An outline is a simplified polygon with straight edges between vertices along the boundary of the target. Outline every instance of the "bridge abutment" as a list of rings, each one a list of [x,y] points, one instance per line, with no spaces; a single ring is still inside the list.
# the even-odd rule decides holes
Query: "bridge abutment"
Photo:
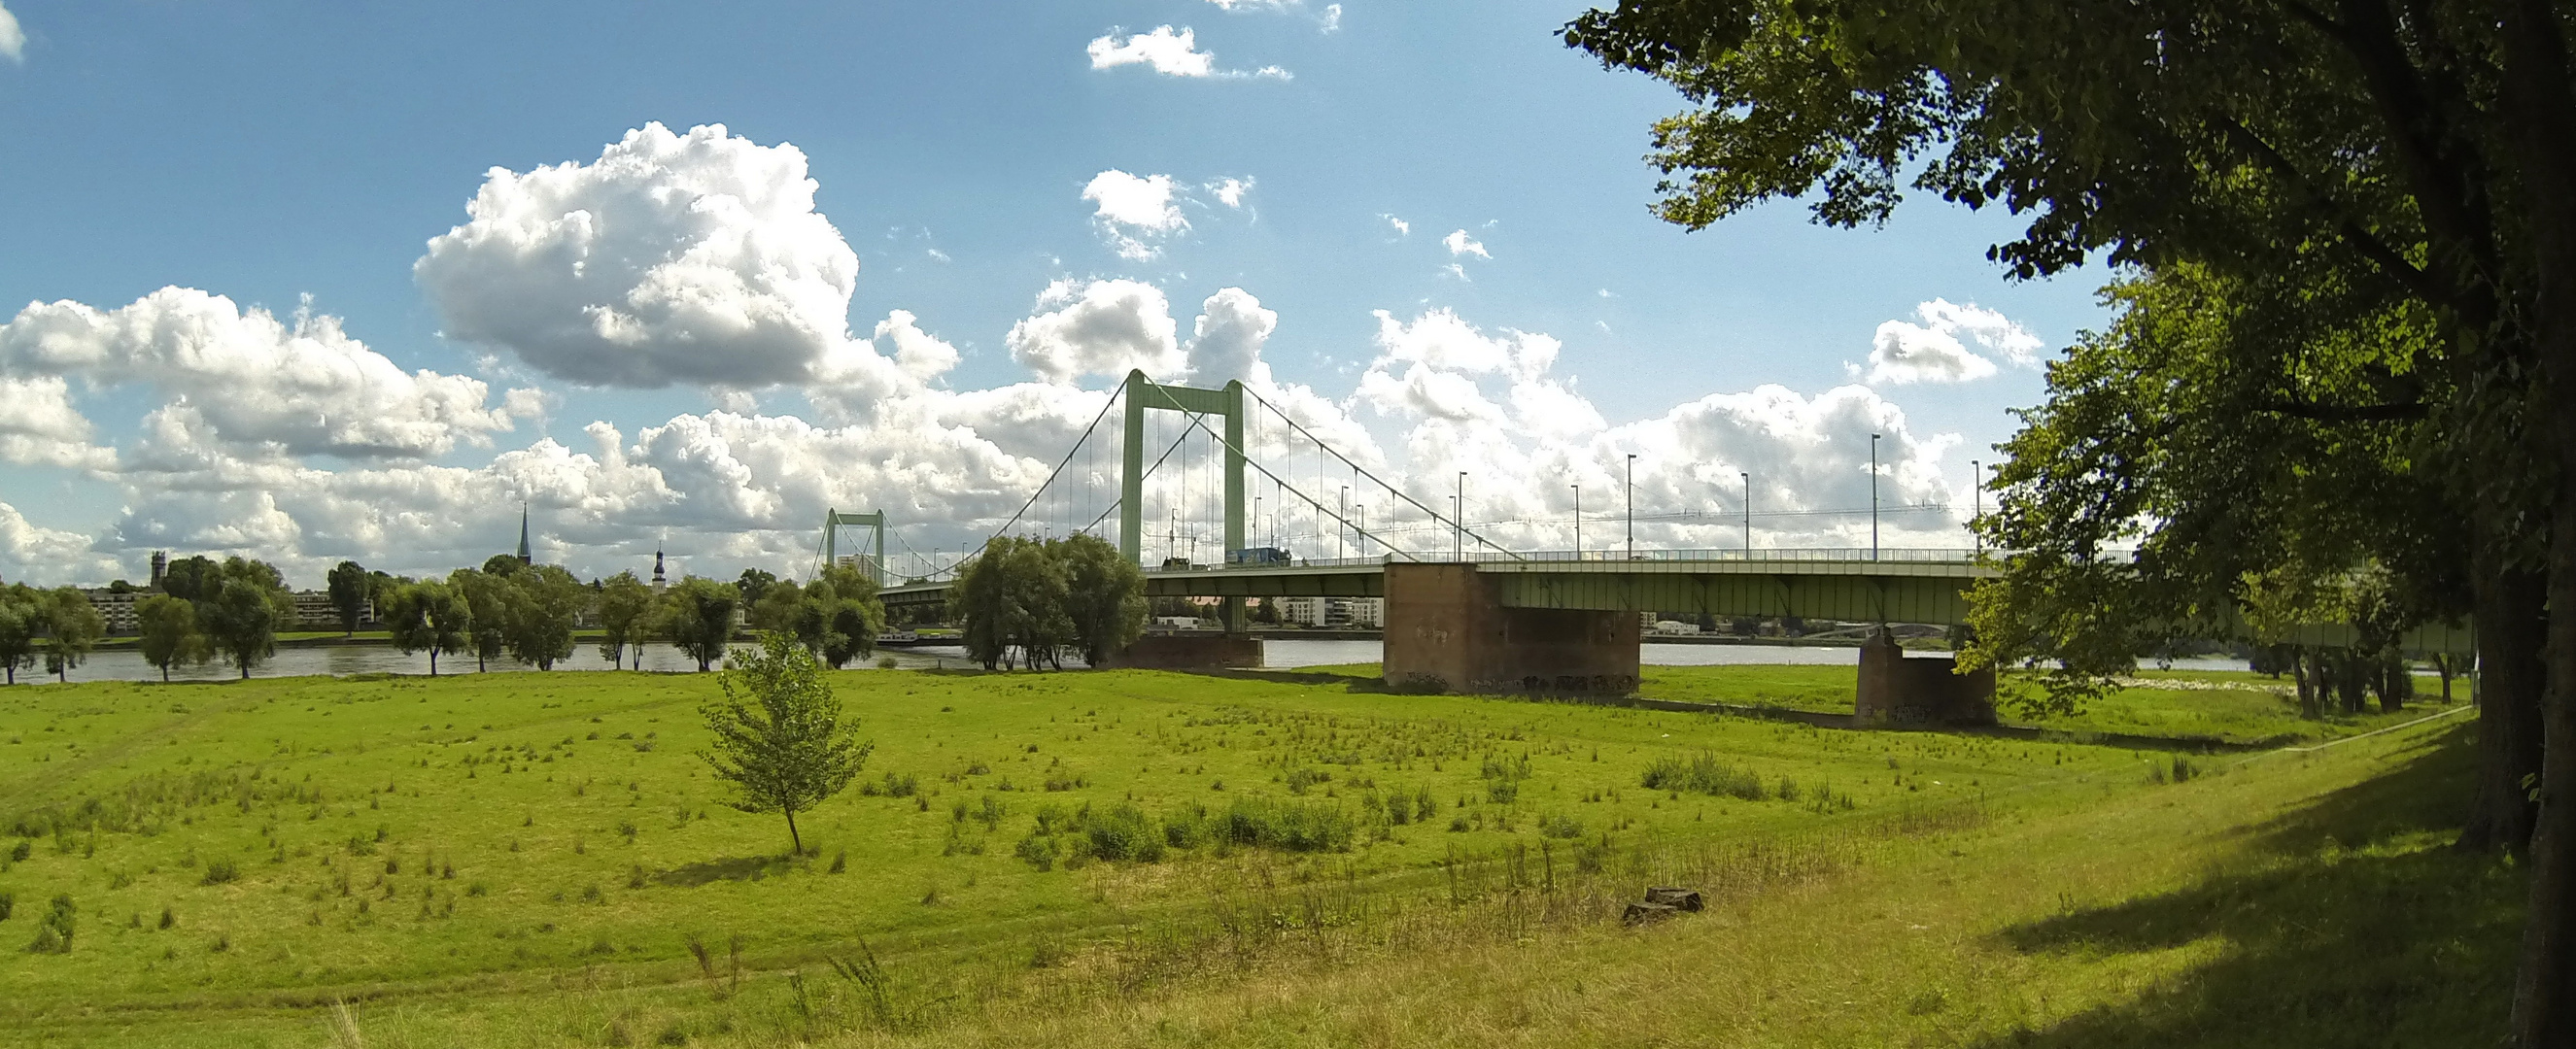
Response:
[[[1639,616],[1633,612],[1505,607],[1473,564],[1388,564],[1385,569],[1384,679],[1391,687],[1469,693],[1570,693],[1624,695],[1637,688],[1640,662]]]
[[[1866,724],[1994,724],[1997,720],[1994,704],[1996,677],[1991,665],[1966,674],[1955,673],[1955,657],[1909,657],[1884,629],[1873,631],[1860,648],[1858,688],[1856,692],[1855,721]]]

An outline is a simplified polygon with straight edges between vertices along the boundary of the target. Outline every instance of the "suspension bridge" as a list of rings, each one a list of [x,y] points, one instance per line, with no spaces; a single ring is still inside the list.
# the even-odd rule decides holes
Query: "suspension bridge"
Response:
[[[1258,642],[1249,641],[1244,602],[1248,598],[1359,597],[1384,599],[1385,675],[1391,685],[1474,692],[1628,692],[1638,681],[1641,612],[1950,626],[1967,621],[1969,588],[1998,573],[1975,549],[1754,549],[1749,482],[1741,514],[1743,545],[1730,549],[1639,549],[1631,527],[1619,546],[1516,551],[1488,537],[1497,522],[1468,523],[1465,473],[1455,493],[1422,500],[1332,445],[1291,411],[1237,382],[1209,390],[1161,383],[1134,371],[997,534],[1112,536],[1120,553],[1143,568],[1149,597],[1217,598],[1222,632],[1205,638],[1158,639],[1157,665],[1239,665],[1258,662]],[[1991,717],[1992,675],[1952,675],[1949,660],[1904,656],[1881,634],[1862,650],[1861,711],[1944,719]],[[867,527],[875,540],[869,564],[889,608],[942,606],[952,574],[975,553],[964,550],[944,564],[897,540],[920,571],[899,582],[886,576],[886,516],[832,512],[818,553],[831,560],[841,526]],[[2417,650],[2467,652],[2473,648],[2467,630],[2434,627],[2406,639]],[[1097,436],[1113,410],[1120,410],[1113,497]],[[2315,644],[2350,643],[2350,627],[2320,624],[2301,628],[2297,640]],[[1717,521],[1717,514],[1667,514],[1645,519]],[[1922,511],[1933,507],[1873,507],[1876,512]],[[1299,546],[1332,556],[1292,556]]]

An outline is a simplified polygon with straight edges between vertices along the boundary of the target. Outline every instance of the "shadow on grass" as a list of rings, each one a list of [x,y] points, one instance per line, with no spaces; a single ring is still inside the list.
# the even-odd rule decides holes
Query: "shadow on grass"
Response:
[[[758,880],[773,874],[782,874],[791,869],[797,859],[789,856],[720,857],[653,874],[652,881],[665,886],[695,887],[719,880],[740,881]]]
[[[2457,853],[2446,847],[2467,804],[2474,747],[2465,725],[2388,758],[2389,771],[2243,833],[2241,858],[2186,889],[2025,923],[1997,935],[2021,953],[2101,956],[2166,950],[2215,938],[2213,958],[2134,994],[2125,1005],[2094,1008],[2040,1030],[2021,1030],[1986,1044],[2022,1046],[2492,1046],[2501,1039],[2520,927],[2522,875],[2495,859]]]

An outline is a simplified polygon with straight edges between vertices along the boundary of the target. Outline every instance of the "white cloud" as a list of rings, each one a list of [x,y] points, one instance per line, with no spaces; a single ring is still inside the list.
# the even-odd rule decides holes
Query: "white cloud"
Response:
[[[1444,237],[1442,243],[1453,257],[1461,257],[1471,255],[1490,260],[1491,255],[1482,243],[1470,237],[1464,229],[1458,229]]]
[[[24,582],[33,579],[52,586],[71,579],[104,578],[117,570],[116,561],[94,554],[92,539],[77,533],[42,527],[29,522],[16,507],[0,502],[0,582]]]
[[[1248,78],[1290,80],[1294,75],[1280,66],[1266,65],[1251,71],[1217,69],[1212,52],[1197,50],[1194,30],[1163,25],[1150,32],[1121,36],[1115,31],[1094,39],[1086,46],[1092,69],[1103,70],[1129,65],[1145,65],[1161,75],[1191,78],[1243,79]]]
[[[1203,386],[1214,386],[1229,380],[1252,380],[1258,375],[1266,380],[1267,372],[1260,364],[1260,354],[1270,335],[1276,330],[1279,314],[1262,306],[1256,297],[1239,287],[1225,287],[1207,298],[1195,323],[1193,340],[1187,353],[1191,382]]]
[[[1240,208],[1256,182],[1252,177],[1238,178],[1227,177],[1205,186],[1223,204],[1229,208]]]
[[[1097,173],[1084,187],[1080,198],[1097,204],[1094,220],[1121,257],[1139,261],[1154,258],[1160,251],[1158,240],[1189,229],[1189,223],[1177,204],[1176,181],[1169,175],[1138,176],[1114,168]]]
[[[1288,13],[1302,10],[1305,5],[1303,0],[1209,0],[1213,5],[1231,13]],[[1342,4],[1331,3],[1324,6],[1316,16],[1321,32],[1329,34],[1339,30],[1342,13]]]
[[[1012,357],[1047,383],[1070,383],[1085,375],[1118,377],[1135,368],[1159,379],[1175,379],[1188,368],[1178,342],[1167,299],[1158,287],[1133,280],[1096,280],[1080,286],[1062,279],[1051,283],[1036,300],[1040,312],[1015,323],[1005,339]]]
[[[645,387],[687,384],[740,388],[809,381],[849,339],[845,319],[860,265],[839,231],[816,210],[805,154],[789,144],[764,147],[709,124],[679,135],[654,122],[625,135],[590,164],[568,162],[520,174],[495,167],[468,208],[469,222],[433,239],[413,270],[450,337],[505,348],[549,375],[588,385]]]
[[[5,6],[0,6],[0,56],[4,56],[14,62],[23,62],[23,51],[26,38],[19,21]]]
[[[1972,381],[1996,374],[1995,362],[1970,350],[1959,338],[1964,334],[1986,349],[2000,353],[2017,366],[2032,367],[2045,343],[2025,328],[1997,312],[1972,305],[1957,305],[1938,298],[1919,304],[1915,311],[1920,323],[1894,320],[1882,323],[1874,333],[1868,381],[1873,383],[1954,382]]]
[[[1196,50],[1194,31],[1188,28],[1176,30],[1165,24],[1148,33],[1135,34],[1121,39],[1115,32],[1093,39],[1087,47],[1092,69],[1098,70],[1143,63],[1162,75],[1188,77],[1209,77],[1215,74],[1213,54]]]
[[[1410,226],[1408,222],[1392,214],[1382,213],[1378,216],[1388,223],[1399,238],[1409,236]]]
[[[106,470],[114,467],[115,450],[92,445],[93,425],[71,402],[69,383],[60,375],[17,377],[0,375],[0,449],[0,461],[18,465],[42,465],[78,469]]]
[[[0,374],[38,383],[76,377],[96,387],[149,386],[166,401],[161,411],[185,410],[210,441],[267,454],[361,457],[436,457],[452,451],[460,441],[479,445],[542,408],[535,391],[511,391],[496,408],[483,380],[423,370],[407,372],[344,332],[338,319],[299,310],[288,325],[259,307],[242,310],[222,296],[169,286],[113,311],[73,302],[31,303],[0,330]],[[57,441],[81,439],[65,420],[56,422],[50,436]],[[59,418],[67,404],[29,416]]]
[[[1472,278],[1467,274],[1462,265],[1453,262],[1443,266],[1440,272],[1461,281],[1467,281],[1472,282]]]

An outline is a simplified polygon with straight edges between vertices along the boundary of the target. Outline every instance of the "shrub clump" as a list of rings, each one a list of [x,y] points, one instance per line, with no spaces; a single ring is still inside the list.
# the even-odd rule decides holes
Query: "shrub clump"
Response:
[[[52,899],[50,911],[40,924],[37,935],[27,949],[33,953],[67,954],[71,951],[76,925],[76,906],[69,894],[59,894]]]
[[[1643,772],[1642,783],[1648,789],[1690,792],[1755,801],[1764,800],[1768,793],[1759,775],[1748,768],[1724,764],[1711,752],[1703,751],[1688,758],[1669,756],[1656,760]]]
[[[1016,856],[1039,870],[1051,869],[1060,860],[1069,867],[1090,860],[1160,863],[1169,850],[1216,846],[1250,846],[1298,852],[1348,851],[1357,836],[1358,822],[1351,814],[1336,806],[1244,797],[1219,812],[1192,803],[1158,820],[1133,804],[1121,803],[1106,808],[1045,806],[1037,812],[1034,826],[1015,848]]]

